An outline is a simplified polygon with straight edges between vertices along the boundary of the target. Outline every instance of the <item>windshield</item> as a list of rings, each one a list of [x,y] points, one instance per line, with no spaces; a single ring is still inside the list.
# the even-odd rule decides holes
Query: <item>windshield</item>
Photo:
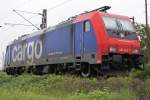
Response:
[[[137,39],[137,37],[135,29],[133,25],[130,21],[131,20],[119,19],[106,16],[103,16],[103,20],[107,30],[108,35],[112,37],[124,38],[131,39]]]

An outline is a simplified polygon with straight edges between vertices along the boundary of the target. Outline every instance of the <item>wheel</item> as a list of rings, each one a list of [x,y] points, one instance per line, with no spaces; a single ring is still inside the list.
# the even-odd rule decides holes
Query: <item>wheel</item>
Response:
[[[13,75],[17,76],[22,74],[24,72],[24,68],[22,67],[11,67],[13,68],[8,68],[6,69],[6,73],[9,75]]]
[[[49,73],[51,74],[55,73],[55,66],[53,65],[49,65]]]
[[[91,76],[96,77],[100,75],[101,74],[101,70],[100,65],[91,65]]]
[[[7,75],[11,75],[11,68],[6,68],[6,71]]]
[[[57,65],[53,65],[56,67],[54,67],[54,71],[55,75],[59,74],[59,67]]]
[[[33,74],[38,75],[42,75],[43,73],[43,67],[41,66],[34,66],[32,69]]]
[[[43,66],[42,74],[43,73],[44,74],[48,74],[49,72],[49,66]]]
[[[91,68],[90,64],[85,64],[81,65],[81,76],[84,77],[89,77],[91,74]]]
[[[17,75],[22,75],[20,74],[24,73],[25,69],[24,67],[18,67],[16,70]]]

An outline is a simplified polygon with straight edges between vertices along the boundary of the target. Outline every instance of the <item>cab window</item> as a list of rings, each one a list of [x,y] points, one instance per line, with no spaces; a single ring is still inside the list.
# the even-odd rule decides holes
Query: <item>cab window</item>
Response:
[[[85,29],[83,29],[85,33],[86,32],[89,32],[91,29],[91,25],[89,19],[88,21],[84,21],[84,23],[83,28]]]

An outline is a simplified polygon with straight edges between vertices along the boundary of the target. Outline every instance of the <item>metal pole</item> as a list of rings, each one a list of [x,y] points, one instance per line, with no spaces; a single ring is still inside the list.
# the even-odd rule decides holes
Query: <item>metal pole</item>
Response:
[[[47,9],[43,9],[42,20],[42,24],[40,25],[41,29],[47,28]]]
[[[147,0],[145,0],[145,15],[146,27],[146,34],[149,35],[148,24],[148,17],[147,4]]]
[[[131,19],[133,24],[135,25],[135,17],[134,16],[129,19]]]
[[[146,41],[146,46],[148,51],[147,54],[148,52],[148,56],[150,53],[149,49],[150,51],[150,35],[149,30],[148,19],[148,15],[147,4],[147,0],[145,0],[145,19],[146,23],[145,21],[146,25],[145,31],[147,36],[145,43]],[[150,59],[150,56],[147,57],[149,58],[147,59]]]

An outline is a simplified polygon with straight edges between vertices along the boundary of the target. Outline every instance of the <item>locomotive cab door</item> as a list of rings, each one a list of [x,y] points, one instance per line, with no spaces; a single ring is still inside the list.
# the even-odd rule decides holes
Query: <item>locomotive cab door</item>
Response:
[[[90,61],[91,57],[92,58],[94,62],[96,51],[97,53],[97,43],[95,34],[90,20],[85,20],[85,21],[78,23],[77,22],[74,26],[74,55],[75,59],[77,57],[81,57],[82,61]]]
[[[83,57],[84,54],[83,49],[83,23],[81,22],[77,23],[75,23],[74,26],[74,55],[75,59],[77,57]]]

